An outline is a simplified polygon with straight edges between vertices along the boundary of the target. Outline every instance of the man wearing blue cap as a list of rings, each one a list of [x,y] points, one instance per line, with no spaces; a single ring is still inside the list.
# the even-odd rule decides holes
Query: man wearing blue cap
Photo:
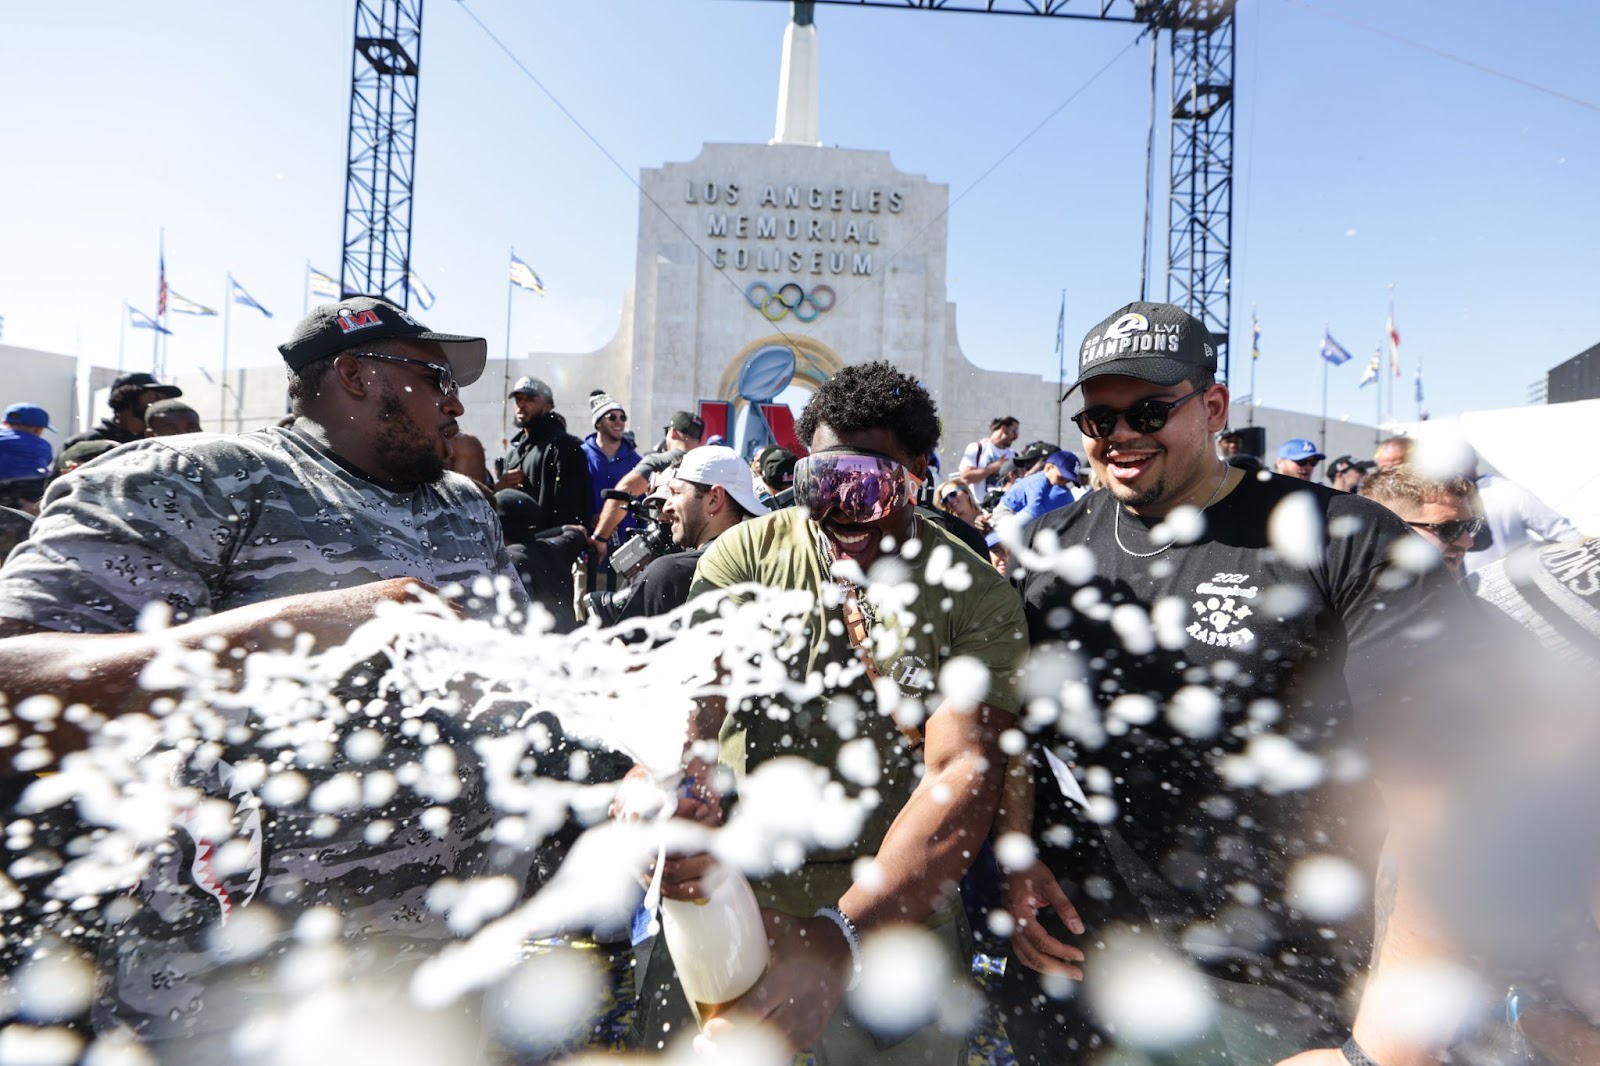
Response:
[[[995,511],[996,518],[1014,514],[1024,525],[1049,512],[1074,502],[1083,493],[1077,488],[1078,456],[1064,449],[1055,451],[1046,458],[1042,469],[1019,480],[1002,497]]]
[[[53,457],[52,447],[41,435],[47,430],[54,432],[48,413],[40,406],[28,403],[16,403],[7,407],[0,422],[0,480],[45,477]]]
[[[1301,438],[1295,438],[1284,442],[1276,452],[1275,473],[1308,481],[1313,480],[1316,464],[1326,458],[1311,441]]]

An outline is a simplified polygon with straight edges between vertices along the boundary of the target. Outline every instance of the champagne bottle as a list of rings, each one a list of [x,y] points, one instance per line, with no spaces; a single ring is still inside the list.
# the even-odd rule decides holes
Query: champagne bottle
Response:
[[[681,985],[702,1026],[755,984],[767,967],[769,953],[764,925],[752,889],[741,873],[723,863],[715,863],[704,877],[709,894],[697,900],[661,900],[661,932],[673,959]]]

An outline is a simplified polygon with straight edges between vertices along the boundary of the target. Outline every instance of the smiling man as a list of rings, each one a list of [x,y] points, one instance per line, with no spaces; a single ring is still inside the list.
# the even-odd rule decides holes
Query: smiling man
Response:
[[[403,310],[375,297],[355,297],[315,308],[281,347],[296,423],[238,435],[196,434],[135,442],[52,484],[29,540],[9,559],[0,578],[0,688],[13,702],[40,691],[111,714],[154,698],[135,682],[156,641],[136,627],[150,603],[169,608],[175,635],[198,646],[209,639],[247,648],[281,641],[270,632],[278,619],[333,643],[370,615],[377,600],[403,598],[406,582],[445,585],[504,575],[512,597],[522,597],[490,505],[465,478],[445,472],[462,407],[457,388],[481,375],[487,353],[483,339],[430,332]],[[65,727],[51,736],[51,747],[73,747],[77,730]]]
[[[705,699],[694,732],[720,745],[720,761],[739,781],[771,759],[798,754],[826,770],[851,797],[863,797],[863,775],[840,773],[841,750],[848,739],[858,757],[867,742],[877,769],[865,821],[854,841],[810,854],[801,868],[754,883],[775,944],[770,969],[734,1006],[733,1021],[714,1020],[706,1033],[751,1017],[767,1021],[796,1047],[815,1047],[819,1063],[955,1063],[965,1047],[963,1033],[943,1031],[931,1018],[910,1020],[914,1033],[869,1032],[841,1005],[862,940],[896,924],[922,925],[945,956],[950,989],[957,988],[971,961],[970,939],[954,889],[988,832],[999,798],[1003,762],[997,739],[1020,707],[1015,675],[1026,649],[1020,604],[1013,590],[954,536],[916,514],[916,490],[940,431],[935,404],[922,386],[884,361],[846,367],[819,387],[797,426],[811,453],[796,464],[795,506],[737,525],[720,535],[698,565],[693,594],[750,583],[809,592],[816,597],[788,670],[793,681],[816,683],[810,694],[729,709],[720,698]],[[989,680],[979,703],[944,699],[937,686],[942,670],[956,658],[975,660]],[[698,892],[692,864],[686,876],[669,868],[666,892],[690,899]],[[899,715],[919,706],[900,729],[879,696],[892,692],[900,699]],[[939,580],[953,566],[965,569],[964,577]]]
[[[1220,459],[1212,441],[1228,420],[1229,392],[1216,378],[1217,350],[1203,324],[1171,304],[1133,303],[1094,326],[1082,344],[1078,381],[1083,407],[1072,417],[1102,489],[1033,523],[1020,582],[1040,678],[1051,678],[1060,717],[1039,739],[1075,769],[1082,789],[1070,800],[1047,771],[1036,775],[1039,800],[1033,828],[1050,874],[1037,867],[1008,884],[1008,904],[1019,922],[1014,951],[1031,968],[1084,977],[1086,993],[1060,1004],[1024,987],[1022,966],[1007,972],[1012,1010],[1005,1016],[1023,1063],[1073,1060],[1117,1039],[1083,1004],[1097,1002],[1097,953],[1117,926],[1154,934],[1211,979],[1213,1026],[1172,1051],[1172,1061],[1266,1063],[1309,1048],[1341,1044],[1350,1033],[1346,986],[1364,973],[1375,937],[1371,910],[1357,902],[1313,915],[1297,907],[1289,888],[1302,863],[1332,862],[1373,882],[1381,841],[1368,820],[1379,806],[1371,777],[1350,772],[1371,758],[1385,771],[1387,748],[1369,742],[1406,722],[1399,678],[1425,665],[1446,615],[1466,602],[1438,568],[1419,574],[1397,565],[1408,527],[1372,502],[1284,475],[1249,476]],[[1368,1026],[1356,1035],[1380,1063],[1409,1062],[1390,1034]],[[1039,921],[1040,909],[1083,920],[1089,933],[1076,937]],[[1090,550],[1093,567],[1051,565],[1054,547]],[[1030,706],[1030,720],[1048,710],[1041,700]]]

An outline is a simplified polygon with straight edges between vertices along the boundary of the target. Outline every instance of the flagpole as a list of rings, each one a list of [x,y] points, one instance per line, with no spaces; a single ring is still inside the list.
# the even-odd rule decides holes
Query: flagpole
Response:
[[[152,371],[159,381],[160,344],[165,326],[165,299],[158,299],[158,321],[163,328],[153,331]],[[164,271],[164,226],[160,230],[159,246],[160,252],[160,285],[163,289],[165,282]]]
[[[502,450],[509,448],[508,419],[509,398],[511,381],[510,372],[512,316],[514,290],[515,286],[509,275],[510,262],[515,256],[514,246],[509,246],[507,285],[507,301],[504,366],[502,396],[502,437],[501,446]]]
[[[219,375],[219,411],[218,432],[225,432],[226,414],[226,398],[227,388],[226,377],[229,359],[229,346],[231,319],[231,308],[233,292],[233,281],[230,270],[226,274],[224,309],[224,332]]]
[[[1380,342],[1380,362],[1378,378],[1376,383],[1378,388],[1376,417],[1378,426],[1378,439],[1375,443],[1381,442],[1382,428],[1384,424],[1384,380],[1387,375],[1387,369],[1381,356],[1383,345]],[[1387,331],[1385,331],[1385,341],[1387,338]]]
[[[1058,447],[1062,446],[1063,433],[1065,361],[1064,328],[1065,290],[1063,287],[1058,322],[1057,351],[1058,355],[1057,424],[1057,431],[1055,438]]]
[[[1394,283],[1389,283],[1387,287],[1388,291],[1388,319],[1386,325],[1386,332],[1390,347],[1390,365],[1387,369],[1390,373],[1396,375],[1395,381],[1391,381],[1388,411],[1390,421],[1394,419],[1394,392],[1395,384],[1398,380],[1398,354],[1397,347],[1394,342]]]
[[[1323,365],[1322,408],[1319,435],[1319,451],[1325,451],[1326,447],[1329,371],[1330,360],[1327,356],[1327,351],[1325,347],[1320,357]],[[1328,328],[1325,324],[1325,339],[1330,336]]]
[[[1250,379],[1249,404],[1247,408],[1247,427],[1253,427],[1253,417],[1256,404],[1256,365],[1258,361],[1258,342],[1255,335],[1257,328],[1257,310],[1256,305],[1252,304],[1252,350],[1250,364]]]

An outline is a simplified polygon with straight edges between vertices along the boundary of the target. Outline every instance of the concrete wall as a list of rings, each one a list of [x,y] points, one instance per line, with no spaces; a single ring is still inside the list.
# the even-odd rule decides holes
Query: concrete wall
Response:
[[[5,385],[0,390],[0,410],[14,402],[36,403],[47,411],[58,436],[44,435],[54,445],[79,428],[82,405],[78,394],[77,371],[78,360],[74,356],[0,344],[0,367],[4,367]]]

